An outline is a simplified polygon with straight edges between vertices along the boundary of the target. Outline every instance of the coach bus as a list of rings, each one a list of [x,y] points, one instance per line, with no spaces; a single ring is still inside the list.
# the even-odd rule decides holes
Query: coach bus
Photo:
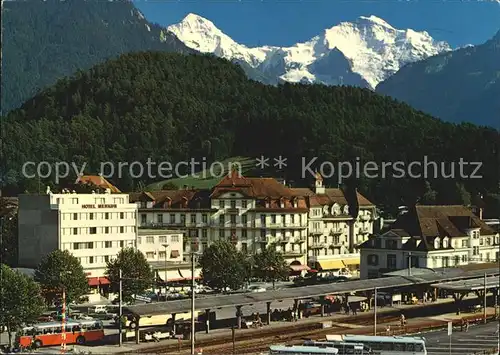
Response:
[[[296,355],[300,354],[307,355],[329,355],[333,354],[337,355],[339,354],[339,350],[335,348],[325,347],[327,348],[321,348],[313,346],[297,346],[277,345],[273,345],[269,347],[269,355]]]
[[[20,348],[26,348],[33,345],[38,348],[44,346],[57,346],[62,344],[62,326],[61,322],[47,322],[34,324],[33,326],[25,327],[19,331],[16,337],[16,342]],[[94,342],[104,339],[104,330],[102,321],[98,320],[69,320],[65,322],[66,344],[77,344],[82,345],[88,342]]]
[[[372,355],[373,353],[371,349],[367,346],[361,343],[334,342],[322,341],[315,341],[309,340],[304,342],[303,346],[312,346],[324,348],[327,347],[331,347],[335,348],[339,350],[339,355]]]
[[[427,355],[427,352],[424,338],[420,337],[381,336],[346,335],[326,335],[326,341],[334,343],[338,343],[342,342],[347,343],[361,343],[368,347],[372,350],[373,354],[380,355]]]

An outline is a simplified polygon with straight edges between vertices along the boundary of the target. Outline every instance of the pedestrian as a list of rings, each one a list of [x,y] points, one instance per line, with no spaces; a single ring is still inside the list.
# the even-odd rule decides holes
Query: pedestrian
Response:
[[[358,307],[354,306],[352,308],[353,315],[357,315],[357,308]]]
[[[469,328],[469,322],[470,321],[466,320],[465,327],[465,331],[468,332]]]

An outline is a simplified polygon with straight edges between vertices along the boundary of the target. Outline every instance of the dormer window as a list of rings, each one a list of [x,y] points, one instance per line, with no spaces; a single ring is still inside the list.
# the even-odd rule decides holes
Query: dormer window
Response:
[[[268,198],[266,198],[265,203],[265,207],[268,208],[270,207],[270,199]]]
[[[449,244],[448,242],[449,242],[448,238],[445,237],[443,240],[443,248],[448,248]]]
[[[439,249],[440,245],[440,238],[436,238],[434,241],[434,247],[435,249]]]
[[[283,197],[281,197],[279,201],[280,207],[280,208],[284,208],[285,206],[285,201]]]

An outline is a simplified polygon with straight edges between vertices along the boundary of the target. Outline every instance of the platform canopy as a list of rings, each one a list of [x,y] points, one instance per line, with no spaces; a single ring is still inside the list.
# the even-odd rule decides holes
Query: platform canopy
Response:
[[[485,288],[485,281],[484,277],[472,279],[440,283],[430,285],[435,288],[452,291],[472,291],[481,290]],[[489,289],[494,288],[498,288],[500,284],[499,278],[498,276],[486,277],[486,288]]]
[[[313,285],[301,287],[293,287],[256,293],[246,293],[227,295],[219,295],[196,298],[196,310],[201,310],[240,306],[266,302],[281,301],[287,299],[304,299],[334,294],[341,295],[352,292],[364,291],[390,289],[419,285],[428,285],[451,281],[470,279],[475,279],[485,274],[498,277],[500,270],[496,267],[487,269],[475,270],[464,270],[452,268],[445,271],[418,276],[397,276],[363,280],[359,280],[336,283]],[[133,305],[124,307],[124,311],[140,316],[150,316],[154,315],[189,312],[191,305],[191,299],[178,300],[152,303],[141,305]]]

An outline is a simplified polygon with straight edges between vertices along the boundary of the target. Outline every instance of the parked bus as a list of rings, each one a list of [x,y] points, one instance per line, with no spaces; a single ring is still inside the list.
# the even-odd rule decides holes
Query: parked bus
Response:
[[[34,324],[33,326],[25,327],[18,332],[16,339],[18,346],[22,348],[26,348],[32,345],[36,347],[61,345],[62,339],[62,325],[59,321]],[[87,320],[77,321],[69,319],[65,324],[66,340],[66,344],[78,344],[82,345],[88,342],[92,342],[102,340],[104,336],[103,322],[99,320]]]
[[[327,342],[338,343],[342,342],[349,343],[362,343],[372,350],[373,354],[380,355],[427,355],[427,352],[425,342],[425,338],[419,337],[382,336],[345,335],[327,335],[326,338]]]
[[[373,353],[371,349],[367,346],[361,343],[334,342],[322,341],[315,341],[309,340],[304,342],[304,346],[314,346],[323,348],[328,347],[333,347],[339,350],[339,355],[345,355],[349,354],[360,355],[372,355]]]
[[[273,345],[269,347],[269,355],[295,355],[299,354],[308,355],[329,355],[334,354],[339,355],[339,350],[335,348],[325,347],[326,348],[321,348],[313,346],[297,346],[277,345]]]
[[[149,316],[141,316],[139,322],[139,327],[164,326],[172,327],[174,323],[174,319],[172,313],[166,313],[162,314]],[[136,329],[137,325],[134,314],[123,314],[126,318],[125,323],[125,328],[132,330]],[[175,322],[180,321],[185,321],[191,319],[191,312],[186,312],[182,313],[175,313]],[[205,314],[205,312],[200,312],[194,316],[199,316],[199,314]],[[118,324],[116,319],[115,323]]]

